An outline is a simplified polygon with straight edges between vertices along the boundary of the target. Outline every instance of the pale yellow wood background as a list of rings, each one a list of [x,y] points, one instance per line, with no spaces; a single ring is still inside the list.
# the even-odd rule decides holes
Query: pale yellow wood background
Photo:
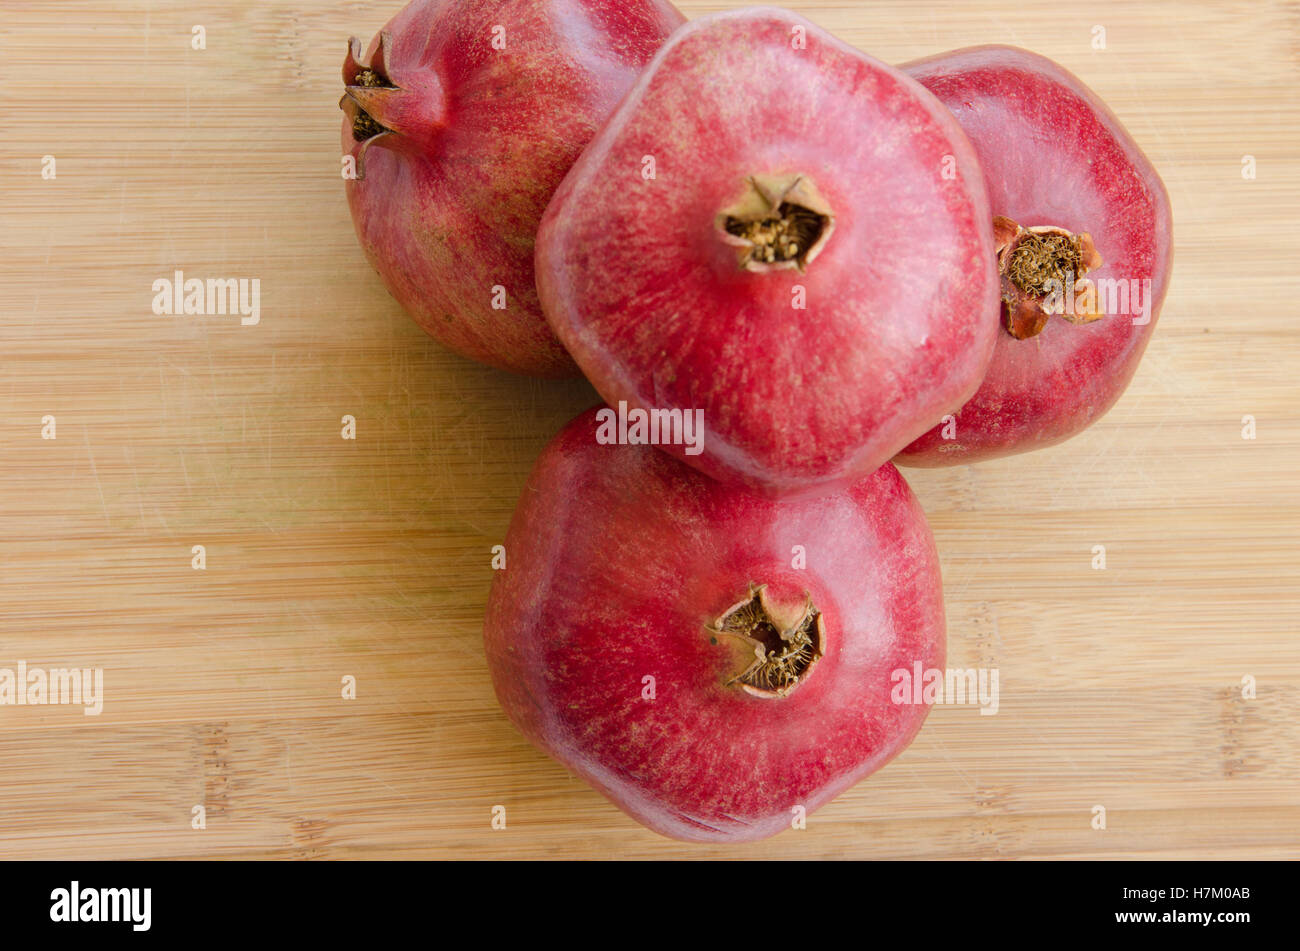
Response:
[[[1300,845],[1300,557],[1297,548],[1300,137],[1296,101],[1300,8],[1296,3],[794,3],[817,22],[889,62],[985,41],[1024,44],[1066,64],[1110,102],[1163,173],[1174,201],[1178,266],[1157,335],[1123,403],[1086,435],[1059,449],[973,468],[907,474],[929,512],[944,558],[952,665],[1000,668],[1001,713],[939,707],[907,753],[792,832],[744,849],[686,847],[645,831],[525,742],[497,709],[479,642],[492,545],[501,539],[528,468],[551,434],[594,399],[587,384],[533,382],[476,366],[438,349],[399,310],[363,260],[353,236],[338,171],[339,69],[347,35],[376,32],[397,2],[8,2],[0,29],[0,80],[6,96],[0,349],[0,665],[103,666],[108,700],[98,719],[70,707],[0,707],[0,857],[1100,857],[1293,857]],[[153,316],[151,282],[179,267],[192,275],[260,277],[263,321]],[[339,439],[341,415],[357,416],[359,439]],[[508,830],[490,830],[492,805],[507,805]],[[193,544],[207,545],[207,571],[190,569]],[[57,441],[40,439],[42,415],[57,416]],[[359,680],[355,702],[340,700],[340,677]],[[193,805],[207,805],[207,830],[190,830]],[[207,51],[190,50],[192,25],[207,28]],[[1094,804],[1109,810],[1105,832],[1089,827]],[[1240,699],[1244,674],[1258,678],[1258,699]],[[57,180],[41,179],[41,156],[57,157]],[[1107,546],[1107,570],[1090,569],[1095,544]],[[1256,156],[1258,179],[1243,180],[1242,156]],[[690,16],[734,4],[683,3]],[[1257,419],[1258,439],[1241,438],[1245,414]],[[1094,24],[1106,28],[1106,49],[1092,48]]]

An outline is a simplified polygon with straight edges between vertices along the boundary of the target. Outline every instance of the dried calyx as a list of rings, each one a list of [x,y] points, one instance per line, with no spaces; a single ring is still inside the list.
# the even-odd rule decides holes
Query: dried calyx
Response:
[[[725,611],[708,630],[713,634],[736,638],[752,649],[754,658],[747,668],[735,676],[729,683],[739,683],[744,691],[756,697],[773,698],[788,696],[805,679],[824,651],[824,628],[821,614],[806,593],[801,604],[783,605],[769,597],[766,585],[751,585],[749,596]]]
[[[828,205],[810,180],[800,175],[756,175],[748,178],[745,197],[718,215],[717,226],[725,242],[736,250],[741,268],[752,271],[762,271],[797,268],[802,273],[822,250],[834,229],[834,217]]]
[[[995,215],[993,227],[1001,285],[1003,321],[1008,331],[1016,339],[1027,339],[1042,332],[1051,316],[1058,315],[1073,323],[1089,323],[1105,316],[1099,305],[1095,285],[1084,276],[1103,264],[1089,233],[1074,234],[1064,229],[1051,226],[1022,227],[1010,218]]]
[[[357,37],[350,38],[343,69],[345,92],[339,104],[349,119],[353,139],[362,144],[358,159],[357,178],[364,178],[364,157],[369,147],[376,144],[391,148],[418,147],[428,142],[444,124],[446,106],[442,85],[432,71],[422,70],[404,76],[401,86],[394,79],[391,72],[392,35],[383,31],[376,51],[368,64],[362,62],[363,49]]]

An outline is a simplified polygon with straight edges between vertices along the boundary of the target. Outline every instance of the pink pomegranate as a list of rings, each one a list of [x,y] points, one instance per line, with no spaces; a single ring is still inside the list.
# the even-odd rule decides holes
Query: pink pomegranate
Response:
[[[634,411],[703,411],[707,438],[697,456],[674,444],[663,447],[710,475],[773,495],[832,490],[867,475],[972,394],[983,376],[996,333],[997,289],[989,208],[974,155],[950,112],[909,77],[856,51],[795,14],[756,8],[691,21],[671,38],[570,171],[543,218],[537,245],[537,281],[547,319],[588,377],[611,406],[624,400]]]
[[[538,222],[554,190],[593,133],[682,17],[667,0],[414,0],[387,25],[365,53],[353,38],[343,67],[343,149],[357,161],[357,178],[346,183],[349,201],[361,246],[393,295],[427,332],[458,353],[505,369],[545,376],[574,375],[577,369],[545,324],[534,288],[533,249]]]
[[[543,452],[524,490],[505,543],[506,566],[494,576],[485,625],[486,651],[498,699],[522,733],[652,830],[686,840],[748,840],[772,836],[886,763],[909,744],[928,712],[924,704],[894,703],[895,671],[944,666],[944,624],[938,561],[923,514],[897,470],[888,464],[842,492],[810,499],[774,500],[711,480],[652,447],[599,444],[600,423],[595,409],[574,420]]]
[[[1041,448],[1063,441],[1093,423],[1117,401],[1131,379],[1153,331],[1166,292],[1172,261],[1172,226],[1169,199],[1160,177],[1119,121],[1087,87],[1059,65],[1025,50],[992,46],[941,54],[904,67],[953,111],[980,156],[995,219],[995,244],[1002,288],[1002,325],[987,376],[971,400],[952,418],[934,427],[897,457],[898,463],[915,466],[960,464]]]

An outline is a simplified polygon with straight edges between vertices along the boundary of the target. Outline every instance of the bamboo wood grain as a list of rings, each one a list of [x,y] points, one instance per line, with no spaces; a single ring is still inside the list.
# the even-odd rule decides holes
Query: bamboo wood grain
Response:
[[[104,667],[106,700],[98,718],[69,706],[0,706],[0,857],[826,857],[830,858],[1295,857],[1300,846],[1300,557],[1297,553],[1300,136],[1294,90],[1300,79],[1300,5],[1292,3],[867,3],[789,3],[856,46],[892,63],[977,42],[1022,44],[1063,62],[1109,102],[1163,173],[1175,205],[1177,267],[1160,325],[1136,380],[1118,407],[1086,434],[1054,450],[969,468],[906,474],[928,511],[943,555],[952,665],[1000,669],[1000,713],[940,706],[906,754],[789,833],[745,849],[687,846],[649,834],[523,740],[496,707],[479,642],[491,546],[501,541],[527,470],[552,433],[596,398],[587,384],[532,382],[470,364],[438,349],[399,310],[360,256],[339,181],[339,68],[347,35],[371,36],[399,2],[13,2],[0,24],[0,78],[12,103],[3,155],[0,399],[0,665]],[[192,275],[260,278],[262,320],[153,316],[151,283],[179,268]],[[339,439],[342,415],[357,417],[357,440]],[[191,569],[191,546],[206,545],[207,570]],[[739,4],[682,3],[689,16]],[[44,415],[57,417],[57,439],[40,438]],[[1242,699],[1242,675],[1258,679],[1258,697]],[[1106,570],[1091,568],[1093,545],[1106,546]],[[190,48],[193,25],[206,28],[206,50]],[[357,699],[341,699],[340,680],[356,677]],[[489,825],[496,804],[507,806],[506,830]],[[1107,829],[1091,828],[1093,806],[1106,806]],[[56,156],[57,179],[41,178],[44,155]],[[202,804],[208,827],[191,829],[191,807]],[[1242,178],[1244,155],[1255,156],[1257,178]],[[1245,415],[1256,419],[1256,439],[1241,438]]]

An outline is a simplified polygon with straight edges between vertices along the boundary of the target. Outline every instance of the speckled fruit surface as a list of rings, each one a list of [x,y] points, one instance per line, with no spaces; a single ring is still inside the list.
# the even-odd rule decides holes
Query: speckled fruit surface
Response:
[[[790,827],[798,809],[811,812],[894,757],[913,739],[929,709],[922,703],[894,703],[894,671],[944,667],[945,645],[941,582],[932,536],[918,504],[896,469],[889,464],[842,492],[810,499],[774,500],[715,482],[652,447],[598,444],[594,409],[576,419],[545,449],[527,483],[505,541],[505,568],[495,573],[485,621],[486,652],[498,699],[523,734],[652,830],[686,840],[737,841],[763,838]]]
[[[535,290],[532,255],[538,222],[555,189],[587,142],[662,43],[684,18],[665,0],[418,0],[405,7],[373,40],[366,54],[354,39],[345,61],[342,142],[364,178],[347,181],[348,200],[362,248],[394,297],[426,331],[450,349],[501,368],[542,376],[577,375],[577,369],[544,322]]]
[[[1156,170],[1110,110],[1078,78],[1044,57],[1016,48],[990,46],[945,53],[903,67],[952,110],[979,154],[994,215],[1005,216],[1025,227],[1051,226],[1089,235],[1103,263],[1086,276],[1098,286],[1107,314],[1084,324],[1051,316],[1037,335],[1018,340],[1002,326],[986,377],[977,392],[947,425],[938,424],[896,457],[899,464],[918,466],[962,464],[1054,445],[1085,429],[1115,404],[1132,378],[1154,330],[1172,267],[1172,221],[1168,195]]]
[[[538,241],[537,276],[543,307],[557,334],[607,402],[643,409],[702,410],[707,435],[701,455],[663,447],[711,476],[774,495],[830,490],[868,474],[971,395],[982,377],[995,340],[997,291],[989,208],[973,151],[951,113],[908,76],[857,51],[791,12],[759,8],[695,19],[672,37],[569,173],[543,219]]]

